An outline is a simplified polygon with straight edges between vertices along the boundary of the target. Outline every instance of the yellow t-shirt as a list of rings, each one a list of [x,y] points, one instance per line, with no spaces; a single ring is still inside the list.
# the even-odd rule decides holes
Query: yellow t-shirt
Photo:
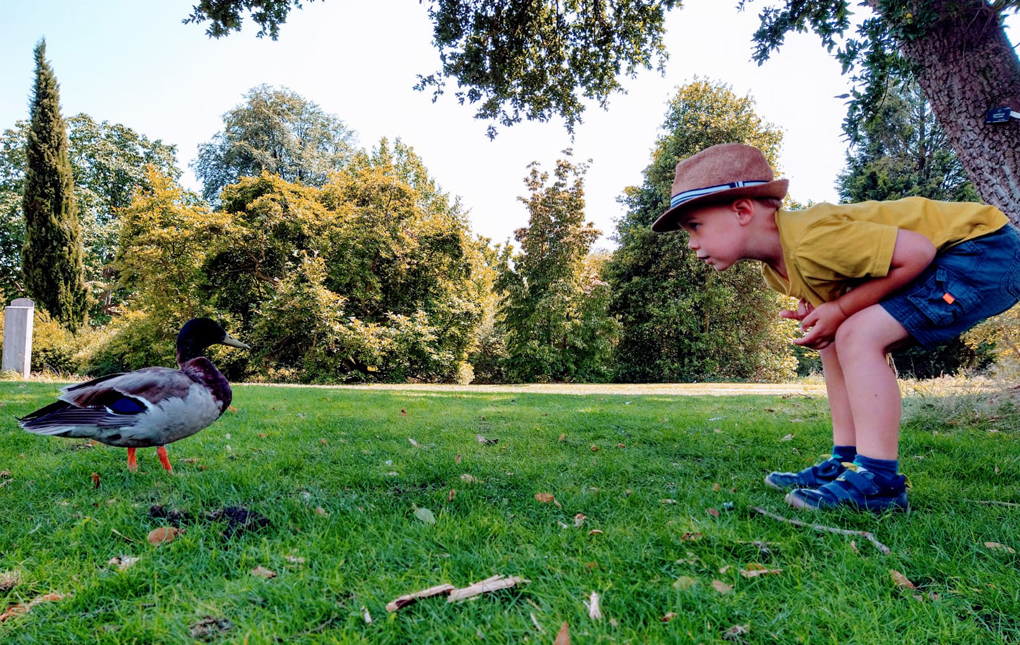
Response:
[[[918,196],[892,201],[872,201],[853,204],[818,204],[802,211],[777,211],[775,216],[789,280],[785,279],[772,268],[763,264],[763,275],[767,285],[775,291],[807,301],[816,306],[836,299],[861,282],[887,276],[898,231],[904,229],[923,234],[931,240],[939,252],[955,244],[996,231],[1008,222],[1006,216],[995,207],[974,203],[956,203],[933,201]]]

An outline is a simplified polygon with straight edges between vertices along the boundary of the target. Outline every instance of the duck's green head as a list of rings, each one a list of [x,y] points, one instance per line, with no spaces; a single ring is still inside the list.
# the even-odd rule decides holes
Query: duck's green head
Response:
[[[177,338],[177,353],[178,363],[182,364],[186,361],[201,355],[204,350],[213,344],[221,344],[250,350],[249,346],[231,337],[219,324],[208,318],[195,318],[187,322],[181,329]]]

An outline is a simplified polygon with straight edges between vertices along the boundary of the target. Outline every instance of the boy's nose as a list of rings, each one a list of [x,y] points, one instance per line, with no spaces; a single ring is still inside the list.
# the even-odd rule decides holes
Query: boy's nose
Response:
[[[692,236],[691,238],[690,236],[688,244],[688,248],[691,250],[696,250],[699,246]]]

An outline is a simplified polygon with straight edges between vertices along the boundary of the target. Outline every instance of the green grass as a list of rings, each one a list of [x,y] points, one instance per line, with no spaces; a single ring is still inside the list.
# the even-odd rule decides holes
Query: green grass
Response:
[[[234,411],[198,435],[169,447],[174,475],[161,471],[153,449],[139,450],[140,473],[127,472],[125,450],[23,433],[13,419],[53,400],[56,384],[0,382],[0,471],[11,471],[0,491],[0,571],[20,571],[20,583],[0,594],[0,609],[53,591],[67,596],[0,625],[0,641],[7,643],[128,642],[193,642],[188,629],[206,617],[229,619],[228,630],[209,639],[251,643],[374,642],[550,642],[565,621],[575,642],[721,642],[732,625],[750,625],[744,642],[1015,642],[1020,640],[1020,556],[983,546],[994,541],[1020,550],[1020,508],[964,502],[989,499],[1016,502],[1020,468],[1016,410],[1005,404],[996,415],[946,414],[933,397],[919,403],[902,436],[903,470],[913,482],[911,515],[840,512],[818,515],[791,509],[761,479],[772,469],[800,469],[828,450],[830,438],[825,400],[798,396],[709,398],[438,393],[246,386],[235,388]],[[445,582],[460,586],[498,574],[524,576],[531,583],[455,606],[435,597],[388,615],[384,606],[399,595]],[[749,509],[754,506],[836,527],[870,531],[893,552],[884,556],[864,539],[821,533],[760,517]],[[225,537],[224,524],[202,520],[203,513],[240,505],[267,517],[272,526]],[[198,517],[177,540],[155,548],[145,535],[166,522],[149,517],[155,504]],[[583,602],[594,590],[602,596],[602,621],[590,620]],[[745,580],[737,572],[754,562],[783,572]],[[894,585],[889,570],[899,570],[920,587],[913,592]],[[141,558],[124,572],[107,562],[116,555]],[[416,506],[434,512],[434,526],[415,519]],[[535,501],[538,492],[552,492],[563,508]],[[269,581],[250,574],[259,565],[279,574]],[[699,581],[689,590],[673,586],[683,575]],[[725,596],[711,588],[714,579],[734,586]],[[480,445],[475,434],[499,440],[496,445]],[[772,544],[764,556],[752,541]],[[699,540],[683,540],[685,532],[703,533]],[[575,528],[577,512],[588,518]],[[365,624],[363,606],[375,621]]]

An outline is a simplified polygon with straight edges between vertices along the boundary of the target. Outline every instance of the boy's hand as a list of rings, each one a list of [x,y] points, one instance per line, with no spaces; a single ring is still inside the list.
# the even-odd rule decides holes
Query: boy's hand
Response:
[[[803,321],[806,316],[814,310],[814,308],[810,303],[803,299],[801,299],[796,310],[780,310],[780,316],[784,318]]]
[[[828,302],[821,305],[803,317],[801,326],[803,330],[810,330],[806,335],[793,341],[796,344],[819,350],[826,348],[833,342],[837,328],[848,318],[836,302]]]

